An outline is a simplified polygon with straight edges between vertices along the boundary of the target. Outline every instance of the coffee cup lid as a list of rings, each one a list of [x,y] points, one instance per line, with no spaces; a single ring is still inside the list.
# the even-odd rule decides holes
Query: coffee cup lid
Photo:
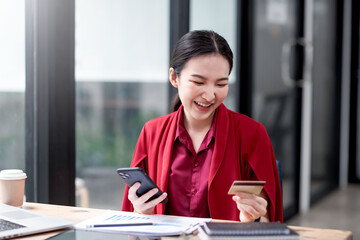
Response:
[[[22,170],[16,169],[6,169],[8,170],[4,170],[0,171],[0,180],[18,180],[27,178],[26,172],[25,174]]]

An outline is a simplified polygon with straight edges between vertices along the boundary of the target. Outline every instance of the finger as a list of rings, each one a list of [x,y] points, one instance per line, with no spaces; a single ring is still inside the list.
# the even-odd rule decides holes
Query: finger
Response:
[[[141,196],[140,196],[138,200],[142,202],[146,202],[152,197],[160,190],[156,188],[154,188],[150,190]]]
[[[240,221],[243,222],[251,222],[253,221],[253,217],[247,214],[248,213],[240,212],[239,217]]]
[[[135,192],[140,188],[141,184],[140,182],[137,182],[133,184],[129,189],[129,191]]]
[[[254,194],[244,193],[238,193],[232,198],[237,202],[243,204],[251,205],[256,204],[256,198]]]
[[[242,198],[253,198],[255,195],[256,197],[256,195],[252,193],[242,192],[238,192],[237,191],[236,196],[238,196]]]
[[[144,194],[140,197],[136,197],[134,201],[132,201],[132,203],[136,212],[146,214],[151,214],[152,210],[157,205],[151,201],[149,202],[146,201],[155,194],[158,190],[155,188],[156,189],[151,189],[151,190]]]
[[[260,197],[252,198],[250,199],[238,197],[240,198],[237,201],[240,203],[250,205],[256,207],[256,206],[260,206],[267,207],[267,201]]]
[[[266,205],[268,204],[262,205],[255,204],[253,200],[251,200],[245,199],[247,200],[242,199],[238,196],[233,196],[233,199],[236,203],[239,210],[253,219],[257,219],[258,217],[263,216],[266,214],[267,210]]]
[[[240,205],[239,207],[240,211],[249,216],[253,219],[256,219],[261,216],[260,212],[256,209],[251,206],[247,205]]]
[[[259,204],[263,205],[264,204],[268,205],[267,204],[267,200],[268,198],[266,193],[263,189],[262,192],[258,195],[250,193],[242,192],[238,192],[236,195],[243,199],[252,199]]]
[[[238,193],[236,196],[238,197],[236,201],[240,203],[250,205],[254,207],[255,208],[262,208],[266,209],[268,204],[268,203],[264,198],[254,194],[242,193]]]
[[[138,201],[135,202],[134,207],[135,209],[136,207],[136,212],[142,213],[151,214],[151,213],[155,206],[161,202],[167,197],[167,193],[164,193],[158,197],[157,198],[152,200],[148,202],[143,202],[140,197],[138,200]]]
[[[256,201],[256,200],[258,196],[254,194],[250,193],[243,192],[240,192],[236,193],[236,195],[237,196],[242,200],[243,200],[247,199],[252,201]]]
[[[155,206],[160,203],[167,197],[167,193],[163,193],[163,194],[156,198],[148,202],[150,204]]]
[[[249,204],[241,202],[237,202],[237,206],[239,210],[241,209],[251,213],[254,216],[258,216],[255,218],[266,215],[267,211],[267,206],[266,204],[264,205],[255,204],[250,202]]]
[[[136,194],[137,190],[139,189],[141,184],[138,182],[136,182],[136,183],[132,185],[129,189],[128,194],[128,199],[132,202],[138,199],[138,196]]]

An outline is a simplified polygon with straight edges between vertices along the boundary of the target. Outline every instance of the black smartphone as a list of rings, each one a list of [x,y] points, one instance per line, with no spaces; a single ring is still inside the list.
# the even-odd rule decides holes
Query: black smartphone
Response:
[[[139,182],[141,183],[141,185],[137,191],[136,193],[139,197],[141,196],[150,190],[156,187],[159,191],[153,196],[148,200],[146,202],[150,201],[158,197],[163,193],[160,189],[145,172],[142,168],[138,167],[134,167],[132,168],[119,168],[118,167],[117,172],[120,176],[126,183],[130,188],[134,183]],[[160,203],[165,203],[169,200],[166,198]]]

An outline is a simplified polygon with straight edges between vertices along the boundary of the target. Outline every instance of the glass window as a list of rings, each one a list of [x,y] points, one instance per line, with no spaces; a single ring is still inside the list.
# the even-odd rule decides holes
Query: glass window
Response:
[[[237,0],[190,0],[190,30],[202,30],[200,29],[212,30],[218,33],[226,39],[230,46],[233,52],[234,56],[234,62],[232,72],[229,79],[229,93],[227,97],[224,102],[227,107],[233,110],[236,110],[236,95],[238,94],[237,90],[235,86],[236,70],[236,55],[235,57],[236,49],[236,28],[237,30],[236,18]]]
[[[76,64],[75,68],[76,80],[76,167],[77,205],[101,208],[120,208],[124,189],[124,184],[116,172],[117,167],[129,167],[137,139],[144,123],[153,118],[168,113],[168,95],[169,37],[169,0],[123,0],[119,1],[107,0],[102,1],[92,0],[76,0],[76,30],[75,53]]]
[[[0,170],[7,168],[17,168],[25,170],[25,0],[14,0],[12,1],[0,1],[0,30],[1,34],[0,39],[0,121]]]

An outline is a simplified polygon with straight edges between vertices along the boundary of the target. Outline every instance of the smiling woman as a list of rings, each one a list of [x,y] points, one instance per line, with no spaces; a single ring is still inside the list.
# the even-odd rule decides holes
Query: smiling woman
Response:
[[[173,86],[178,89],[179,98],[184,108],[184,125],[190,135],[196,152],[197,152],[203,139],[210,128],[216,108],[217,109],[227,96],[228,92],[228,76],[230,72],[230,65],[226,58],[219,54],[211,54],[209,55],[203,55],[189,59],[180,74],[176,74],[174,68],[170,68],[170,81]]]
[[[204,99],[210,103],[215,100],[215,98],[221,95],[221,102],[226,98],[228,91],[228,75],[230,71],[230,67],[228,61],[222,55],[218,54],[210,54],[212,55],[207,55],[195,57],[189,60],[182,71],[181,76],[175,72],[174,68],[170,68],[169,72],[170,74],[170,81],[173,86],[179,90],[179,95],[182,91],[181,86],[187,87],[188,86],[192,87],[203,94]]]
[[[276,163],[271,143],[264,127],[259,123],[241,114],[228,110],[223,103],[229,91],[228,79],[233,63],[233,54],[226,40],[214,31],[196,30],[185,34],[175,45],[170,64],[169,77],[171,83],[178,91],[178,108],[171,114],[151,120],[145,124],[139,137],[132,161],[131,167],[142,167],[160,188],[164,193],[151,201],[147,200],[155,194],[154,189],[140,196],[135,195],[140,185],[134,185],[125,189],[122,209],[147,214],[154,213],[198,217],[207,217],[248,222],[260,219],[264,221],[282,221],[282,204],[280,184]],[[262,180],[267,182],[262,192],[258,195],[239,193],[232,197],[227,194],[227,190],[234,180]],[[160,203],[168,196],[168,204]]]

